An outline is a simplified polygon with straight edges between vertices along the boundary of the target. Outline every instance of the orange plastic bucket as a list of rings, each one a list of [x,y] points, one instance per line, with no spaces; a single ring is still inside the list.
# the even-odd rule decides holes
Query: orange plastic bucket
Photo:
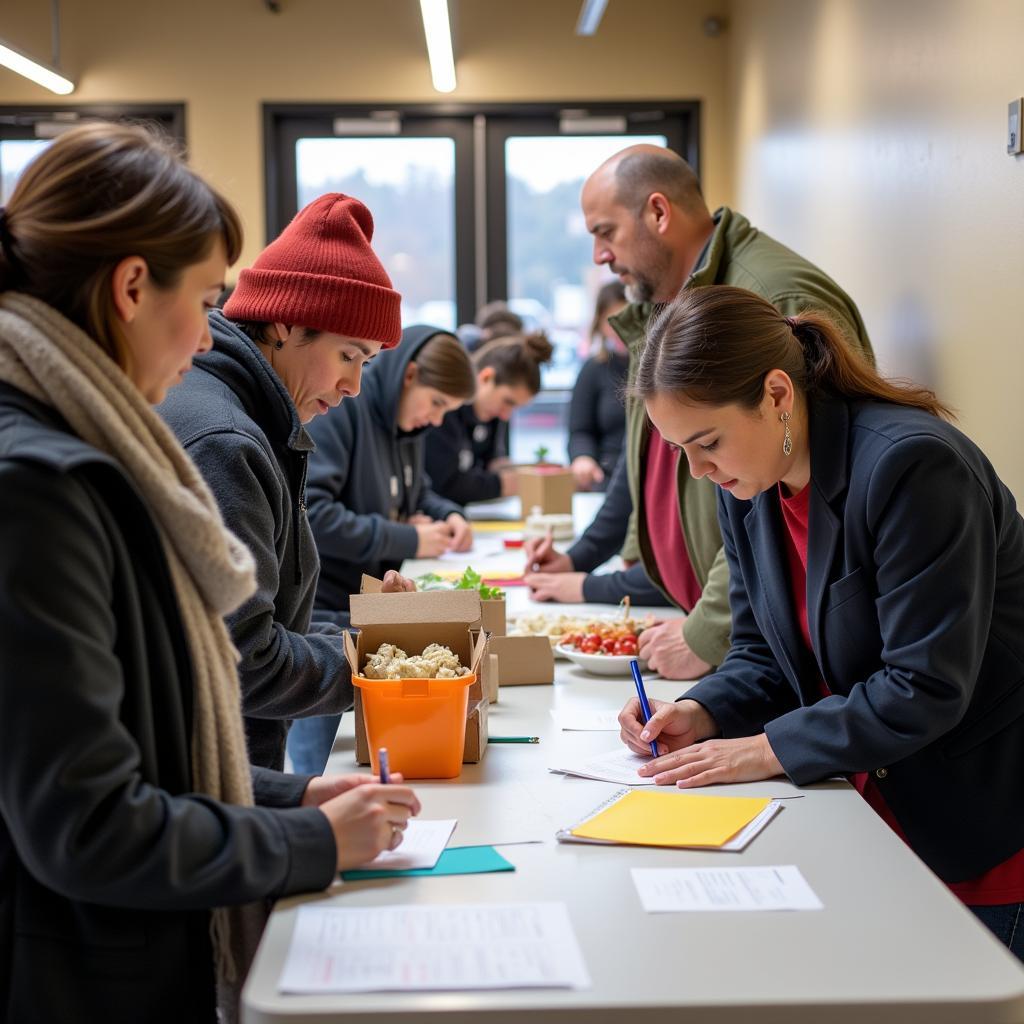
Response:
[[[455,778],[461,771],[464,748],[469,687],[477,680],[473,673],[454,679],[421,679],[373,680],[354,675],[351,682],[361,690],[364,721],[373,772],[379,773],[378,751],[382,746],[388,749],[390,770],[401,773],[405,779]]]

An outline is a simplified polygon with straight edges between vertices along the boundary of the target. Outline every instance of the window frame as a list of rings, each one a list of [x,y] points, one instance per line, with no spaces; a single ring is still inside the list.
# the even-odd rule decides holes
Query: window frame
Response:
[[[559,135],[559,117],[625,117],[628,126],[622,136],[663,133],[670,148],[682,155],[700,175],[700,101],[679,99],[620,102],[466,103],[266,103],[262,106],[265,197],[265,243],[276,237],[297,212],[295,143],[302,137],[332,137],[334,118],[368,118],[382,114],[398,115],[402,122],[400,137],[450,137],[455,139],[455,298],[458,323],[472,322],[477,309],[486,302],[507,299],[508,250],[504,150],[505,140],[512,135]],[[394,134],[368,132],[358,137],[395,138]],[[597,128],[592,132],[576,131],[572,134],[616,134]]]
[[[156,124],[184,147],[186,143],[186,107],[184,103],[92,104],[8,104],[0,105],[0,141],[16,141],[40,138],[34,127],[41,122],[60,122],[62,115],[74,115],[75,119],[68,122],[68,128],[91,119]]]

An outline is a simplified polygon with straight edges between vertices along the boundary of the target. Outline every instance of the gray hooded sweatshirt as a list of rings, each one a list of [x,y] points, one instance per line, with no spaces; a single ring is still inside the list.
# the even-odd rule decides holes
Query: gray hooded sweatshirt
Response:
[[[283,766],[286,738],[291,719],[342,712],[352,705],[352,686],[339,629],[331,624],[310,625],[318,574],[318,559],[305,508],[307,459],[314,446],[285,387],[255,343],[217,310],[209,316],[214,349],[196,359],[194,368],[158,409],[196,464],[216,497],[227,526],[251,549],[257,564],[258,592],[225,620],[241,656],[239,668],[244,719],[251,763],[280,770]]]
[[[424,429],[408,432],[398,429],[397,418],[406,367],[431,337],[448,332],[427,325],[404,328],[399,347],[381,352],[365,371],[359,396],[345,401],[309,426],[316,447],[310,459],[308,483],[309,518],[321,559],[321,572],[316,597],[316,612],[346,622],[350,594],[359,592],[362,573],[378,576],[416,554],[418,539],[416,528],[405,521],[418,511],[438,520],[462,511],[460,506],[433,493],[424,470]]]

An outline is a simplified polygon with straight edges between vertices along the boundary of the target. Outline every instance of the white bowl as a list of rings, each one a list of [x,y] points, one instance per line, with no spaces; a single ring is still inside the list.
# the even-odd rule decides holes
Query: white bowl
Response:
[[[597,675],[621,677],[629,677],[631,673],[630,663],[634,657],[630,655],[616,655],[584,653],[560,644],[555,647],[556,654],[568,659],[589,673]],[[640,659],[639,664],[642,671],[646,669],[646,663]]]

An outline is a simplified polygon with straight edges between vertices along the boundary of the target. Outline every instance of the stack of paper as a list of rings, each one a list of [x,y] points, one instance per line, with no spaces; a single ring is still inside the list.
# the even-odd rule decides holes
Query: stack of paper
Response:
[[[768,798],[725,797],[674,791],[660,792],[623,790],[575,826],[557,833],[558,841],[605,844],[729,850],[742,850],[781,809],[781,804]]]

